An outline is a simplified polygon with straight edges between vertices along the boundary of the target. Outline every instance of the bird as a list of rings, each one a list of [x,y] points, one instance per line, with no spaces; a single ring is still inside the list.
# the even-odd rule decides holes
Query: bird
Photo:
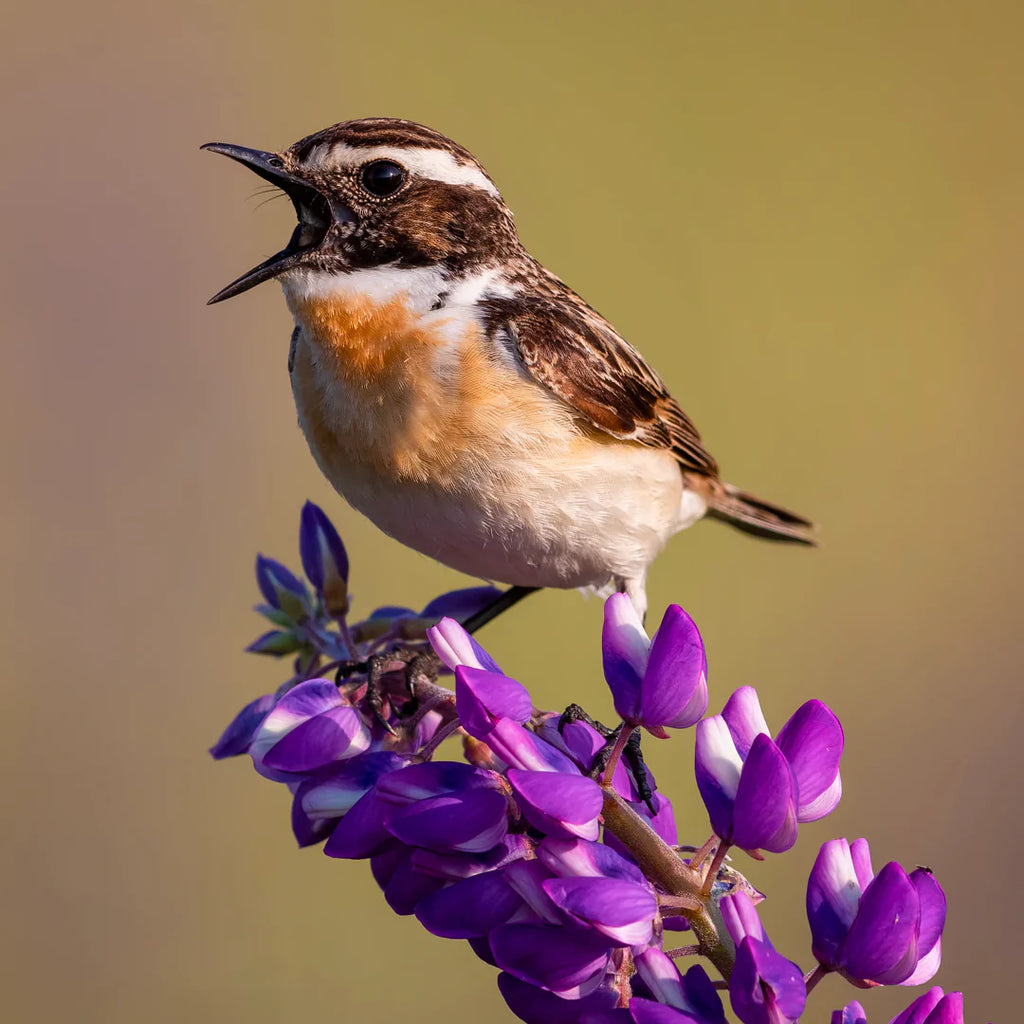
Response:
[[[757,536],[805,545],[816,544],[813,522],[724,482],[697,429],[644,358],[589,304],[525,249],[499,188],[471,152],[434,129],[403,119],[372,117],[339,122],[276,152],[212,142],[202,148],[237,160],[289,197],[298,221],[287,246],[222,289],[208,301],[218,303],[271,279],[280,281],[294,324],[287,364],[301,428],[320,471],[347,502],[394,539],[454,569],[525,593],[544,587],[627,593],[641,619],[645,612],[647,571],[670,537],[707,516]]]

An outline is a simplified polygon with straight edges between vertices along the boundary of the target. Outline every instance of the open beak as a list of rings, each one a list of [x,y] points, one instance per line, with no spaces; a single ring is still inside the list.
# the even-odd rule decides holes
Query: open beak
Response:
[[[334,223],[350,223],[355,221],[355,215],[349,208],[334,204],[334,210],[322,193],[305,180],[284,170],[279,154],[223,143],[209,143],[200,148],[227,156],[245,165],[261,177],[284,191],[291,200],[298,219],[298,223],[286,247],[226,286],[208,301],[212,304],[233,297],[298,265],[304,255],[321,247]]]

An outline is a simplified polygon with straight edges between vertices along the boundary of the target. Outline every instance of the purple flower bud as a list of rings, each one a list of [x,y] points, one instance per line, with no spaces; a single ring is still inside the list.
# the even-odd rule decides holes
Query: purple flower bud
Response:
[[[712,982],[700,965],[693,965],[685,975],[681,975],[674,961],[658,949],[650,947],[633,956],[637,974],[657,1003],[672,1007],[688,1015],[688,1019],[701,1024],[725,1024],[725,1015],[721,1000]]]
[[[342,697],[334,683],[324,679],[313,679],[301,683],[283,695],[263,721],[253,739],[250,750],[257,771],[273,779],[286,782],[290,773],[309,772],[324,765],[356,755],[367,749],[370,742],[370,730],[358,712]]]
[[[944,993],[941,987],[936,986],[924,993],[912,1002],[905,1010],[890,1021],[890,1024],[964,1024],[963,994],[959,992]]]
[[[697,727],[695,758],[697,784],[717,835],[747,850],[763,849],[779,853],[791,848],[797,837],[797,822],[815,820],[832,811],[841,795],[839,764],[843,743],[842,729],[835,715],[820,701],[806,702],[789,720],[779,734],[778,743],[771,740],[754,688],[742,687],[731,696],[721,715],[705,719]]]
[[[450,851],[481,852],[491,849],[507,835],[509,806],[499,775],[456,762],[433,762],[412,765],[384,776],[377,784],[376,793],[383,806],[382,821],[387,830],[403,843],[442,852]]]
[[[867,1024],[866,1012],[863,1007],[858,1001],[854,1000],[849,1003],[841,1009],[836,1010],[831,1014],[830,1024]]]
[[[377,751],[362,754],[318,770],[299,785],[294,794],[295,802],[310,819],[317,820],[339,819],[350,811],[355,804],[382,777],[409,764],[408,758],[391,752]]]
[[[347,584],[349,572],[348,558],[343,544],[335,528],[323,511],[311,502],[307,501],[302,509],[300,523],[300,553],[304,571],[307,577],[323,598],[326,610],[333,616],[344,616],[348,609],[348,595]]]
[[[272,694],[267,694],[256,699],[241,709],[209,752],[214,759],[222,759],[247,753],[253,737],[274,705],[276,697]]]
[[[941,960],[941,937],[946,907],[943,891],[929,871],[920,868],[908,875],[896,862],[889,862],[874,876],[867,841],[839,839],[826,842],[821,848],[809,878],[806,902],[814,955],[825,968],[838,971],[855,983],[896,984],[920,984],[933,976]]]
[[[501,669],[485,650],[453,618],[445,617],[435,626],[427,629],[427,637],[437,655],[452,672],[457,666],[462,665],[501,674]]]
[[[576,1024],[604,1011],[613,1009],[618,1001],[618,993],[608,984],[602,984],[587,995],[577,999],[562,998],[550,991],[527,983],[504,971],[497,979],[499,989],[511,1011],[526,1024]]]
[[[378,855],[400,846],[383,824],[384,807],[378,798],[375,787],[363,795],[344,816],[329,837],[323,851],[329,857],[349,859],[362,859]]]
[[[654,734],[664,738],[664,727],[685,728],[700,720],[707,707],[706,659],[699,631],[687,613],[677,605],[670,605],[652,642],[648,639],[630,598],[624,594],[614,594],[606,602],[602,641],[605,677],[612,692],[616,711],[625,722],[634,725],[642,725]]]
[[[654,920],[658,907],[656,898],[648,885],[607,877],[575,877],[571,878],[553,878],[543,883],[543,889],[557,907],[581,924],[588,925],[620,946],[646,945],[651,940]]]
[[[736,960],[729,984],[730,1000],[733,1010],[744,1024],[790,1024],[798,1020],[804,1009],[806,998],[806,990],[802,974],[798,966],[777,953],[767,936],[759,919],[753,902],[745,892],[738,892],[722,899],[720,905],[724,922],[736,946]]]
[[[603,807],[603,795],[597,783],[582,775],[545,771],[540,772],[509,768],[506,774],[522,813],[530,824],[545,834],[596,841],[599,834],[598,817]]]
[[[307,618],[310,612],[309,596],[305,587],[283,564],[259,554],[256,563],[256,574],[259,587],[265,599],[270,605],[286,614],[292,620],[298,622]]]

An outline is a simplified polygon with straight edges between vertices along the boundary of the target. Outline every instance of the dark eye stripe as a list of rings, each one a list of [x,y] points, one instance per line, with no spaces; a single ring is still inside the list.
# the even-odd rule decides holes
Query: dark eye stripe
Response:
[[[361,169],[360,178],[363,189],[371,195],[378,198],[386,198],[397,192],[404,182],[406,177],[406,171],[398,164],[389,160],[377,160],[366,165]]]

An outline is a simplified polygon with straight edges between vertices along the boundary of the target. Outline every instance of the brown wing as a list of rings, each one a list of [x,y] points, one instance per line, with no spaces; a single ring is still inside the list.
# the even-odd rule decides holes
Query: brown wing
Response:
[[[537,296],[486,300],[489,333],[495,336],[504,333],[527,371],[597,429],[612,436],[649,446],[671,450],[684,469],[717,478],[718,466],[702,444],[699,433],[654,372],[635,349],[622,339],[601,316],[584,304]]]

